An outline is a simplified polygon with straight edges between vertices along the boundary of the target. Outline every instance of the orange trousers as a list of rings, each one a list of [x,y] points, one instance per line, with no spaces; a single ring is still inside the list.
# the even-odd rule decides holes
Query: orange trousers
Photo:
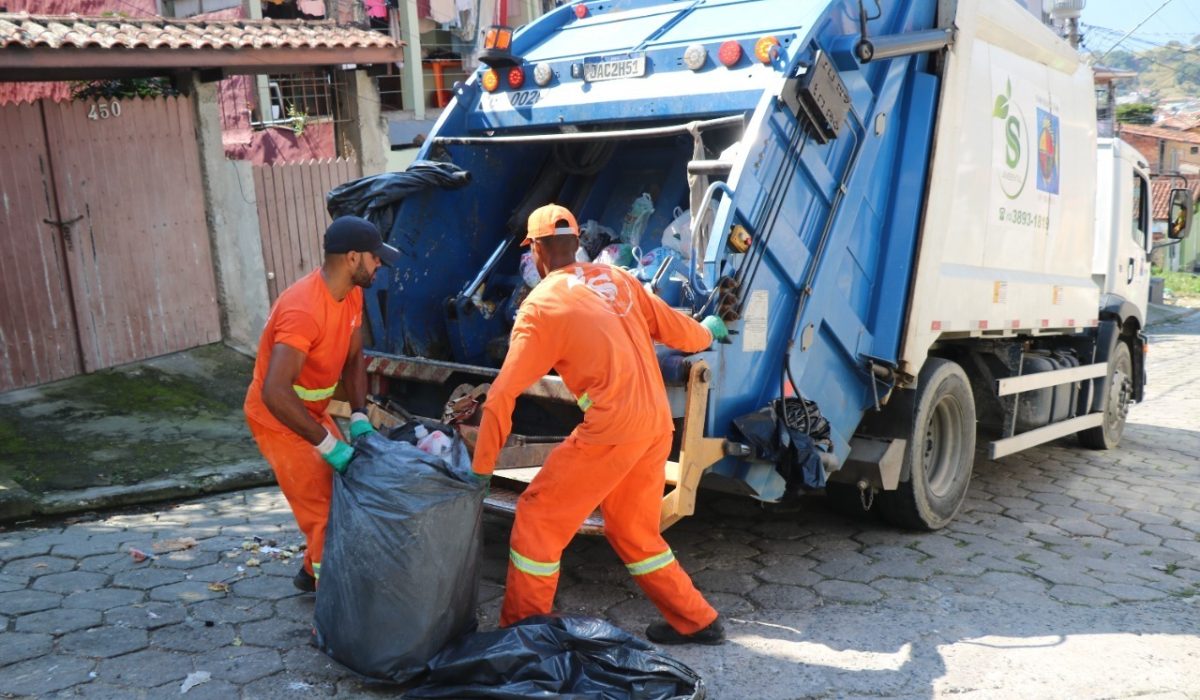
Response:
[[[303,565],[314,577],[319,579],[321,559],[333,488],[333,469],[321,456],[313,445],[295,433],[268,429],[249,419],[247,423],[263,456],[272,468],[281,489],[305,538],[307,546]],[[325,413],[319,421],[335,438],[341,438],[341,434],[332,417]]]
[[[665,484],[665,465],[673,439],[670,434],[620,445],[583,444],[572,435],[550,454],[545,464],[518,501],[510,545],[510,560],[500,625],[505,627],[529,616],[550,613],[558,583],[561,553],[588,515],[599,505],[604,516],[606,537],[644,593],[656,605],[669,624],[682,634],[691,634],[713,623],[718,612],[704,599],[675,558],[659,531],[661,503]]]

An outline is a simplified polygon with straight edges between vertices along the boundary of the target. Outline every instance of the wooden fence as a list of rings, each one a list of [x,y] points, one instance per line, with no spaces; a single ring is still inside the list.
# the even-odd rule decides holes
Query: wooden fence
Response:
[[[260,229],[270,300],[274,301],[281,292],[298,279],[320,265],[322,260],[322,234],[331,221],[325,206],[325,196],[331,189],[362,176],[357,160],[340,159],[253,167]]]

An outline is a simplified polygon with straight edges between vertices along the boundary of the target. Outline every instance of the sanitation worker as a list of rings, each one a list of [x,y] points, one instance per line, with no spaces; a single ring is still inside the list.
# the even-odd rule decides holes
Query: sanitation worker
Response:
[[[399,251],[383,242],[378,228],[366,219],[348,216],[336,219],[324,233],[324,264],[290,286],[277,298],[260,339],[253,375],[244,404],[247,422],[264,458],[271,466],[307,543],[303,564],[292,581],[301,591],[315,591],[319,577],[325,531],[332,493],[332,473],[344,471],[354,452],[325,410],[340,383],[353,410],[350,425],[350,441],[374,429],[366,416],[366,378],[362,334],[363,288],[370,286],[381,263],[394,264]]]
[[[656,340],[687,352],[699,352],[729,334],[717,316],[698,323],[644,290],[631,274],[609,265],[575,262],[579,229],[572,213],[559,205],[546,205],[530,214],[524,245],[532,245],[532,255],[542,279],[521,306],[504,364],[488,392],[472,466],[478,479],[490,479],[499,452],[509,434],[516,397],[553,368],[576,397],[585,419],[550,456],[518,502],[510,544],[510,561],[500,624],[506,627],[528,616],[550,613],[558,581],[561,553],[585,518],[599,505],[605,520],[605,535],[636,581],[666,619],[650,625],[645,635],[657,644],[722,643],[725,634],[717,612],[697,590],[658,531],[666,463],[671,448],[673,424],[652,341]]]

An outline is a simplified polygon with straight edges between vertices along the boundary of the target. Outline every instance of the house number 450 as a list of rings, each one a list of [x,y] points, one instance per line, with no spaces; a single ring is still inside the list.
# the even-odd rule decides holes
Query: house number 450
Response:
[[[118,117],[121,113],[121,106],[118,100],[114,100],[110,103],[98,102],[91,105],[88,112],[88,119],[93,120],[107,119],[111,117]]]

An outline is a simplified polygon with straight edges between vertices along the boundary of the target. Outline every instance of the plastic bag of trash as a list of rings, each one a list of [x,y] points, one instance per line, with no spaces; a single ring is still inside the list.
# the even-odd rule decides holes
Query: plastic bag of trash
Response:
[[[455,434],[448,459],[436,457],[403,440],[392,440],[377,433],[368,433],[354,442],[355,454],[344,474],[336,475],[314,614],[316,646],[335,660],[363,676],[402,683],[422,671],[426,662],[446,643],[475,628],[483,489],[471,475],[469,455],[461,439]]]
[[[497,699],[552,698],[656,700],[703,699],[706,691],[702,679],[688,666],[659,652],[655,647],[600,619],[577,616],[533,616],[507,628],[467,635],[444,648],[428,665],[429,673],[418,686],[406,692],[405,698],[486,698]]]
[[[681,207],[676,207],[673,211],[674,219],[664,230],[661,242],[663,246],[680,254],[684,260],[690,260],[692,239],[691,224],[691,210],[684,211]]]
[[[451,163],[420,160],[413,162],[404,172],[392,172],[364,177],[343,184],[330,191],[326,196],[326,206],[331,218],[350,215],[366,218],[376,224],[386,240],[390,234],[394,217],[394,205],[409,195],[430,188],[456,188],[464,186],[471,181],[470,173]]]

